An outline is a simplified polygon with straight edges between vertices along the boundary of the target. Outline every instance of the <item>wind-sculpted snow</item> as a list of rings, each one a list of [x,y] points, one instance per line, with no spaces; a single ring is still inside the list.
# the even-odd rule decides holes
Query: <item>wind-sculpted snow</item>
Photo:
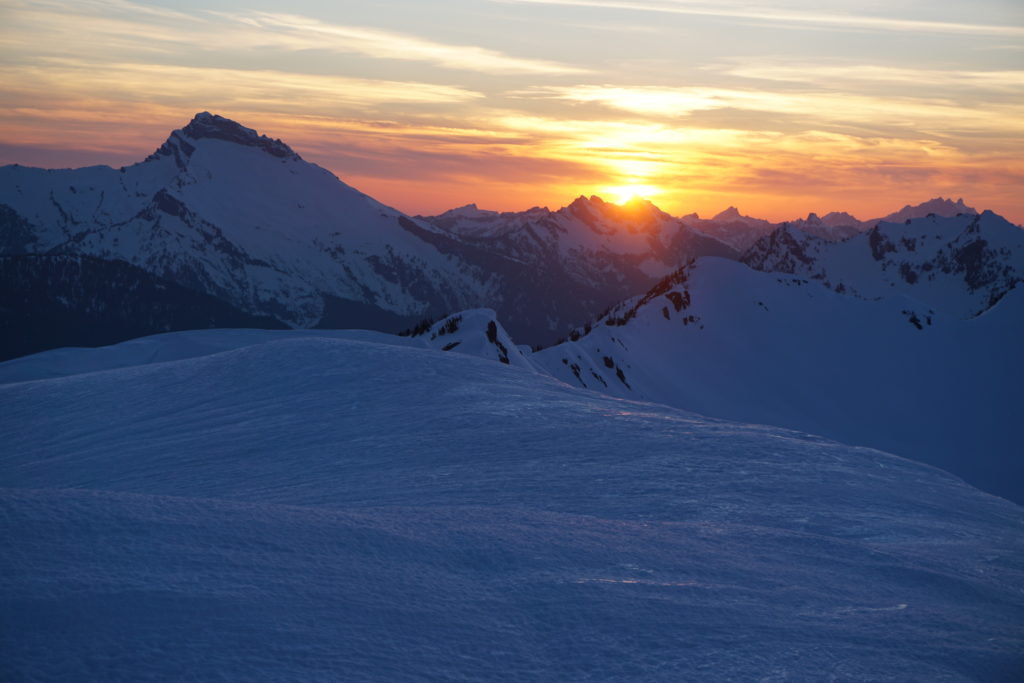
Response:
[[[0,385],[3,553],[0,557],[0,672],[5,679],[522,680],[1007,680],[1024,667],[1024,512],[927,465],[786,430],[716,421],[679,410],[582,391],[535,372],[456,353],[351,338],[346,333],[237,332],[169,334],[148,339],[153,364],[127,343],[107,350],[106,371],[84,360],[75,375]],[[118,347],[131,357],[119,369],[111,357]]]

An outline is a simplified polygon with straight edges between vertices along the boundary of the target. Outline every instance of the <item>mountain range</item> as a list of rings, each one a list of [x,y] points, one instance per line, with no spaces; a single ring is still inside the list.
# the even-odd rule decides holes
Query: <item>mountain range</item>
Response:
[[[482,304],[497,309],[512,331],[525,341],[545,342],[604,307],[653,283],[689,258],[707,253],[727,254],[731,251],[647,205],[635,215],[594,198],[580,201],[560,212],[528,211],[486,238],[457,230],[450,214],[428,220],[407,216],[351,188],[324,169],[301,159],[290,147],[222,117],[201,112],[141,163],[117,169],[102,166],[67,170],[47,170],[13,166],[0,167],[0,255],[79,255],[131,264],[161,279],[216,297],[245,314],[271,317],[290,327],[365,327],[396,331],[423,319]],[[658,234],[643,231],[653,225],[661,226]]]
[[[204,112],[175,132],[145,161],[117,169],[101,166],[63,171],[11,166],[0,168],[0,270],[12,268],[4,256],[88,256],[92,267],[117,260],[138,268],[155,278],[222,301],[238,320],[270,319],[269,326],[378,329],[392,332],[462,309],[484,306],[494,309],[517,341],[545,345],[621,300],[645,290],[686,262],[707,255],[734,259],[781,225],[742,216],[732,208],[707,221],[694,215],[676,218],[639,199],[620,206],[581,196],[564,209],[498,213],[467,206],[432,217],[412,217],[381,204],[296,154],[289,146],[225,118]],[[813,216],[791,224],[829,240],[864,230],[866,224],[836,213],[820,220]],[[961,203],[942,199],[899,211],[901,216],[973,211]],[[58,342],[34,336],[32,344],[0,349],[3,358],[55,346]],[[32,313],[16,304],[4,309],[5,322],[13,327]],[[149,333],[184,328],[173,316],[152,322]],[[74,287],[73,283],[53,281],[44,284],[51,289]],[[112,298],[103,304],[110,312],[123,304]],[[93,344],[86,336],[59,343]],[[21,293],[42,283],[26,281]],[[10,297],[26,303],[31,295]],[[52,281],[65,271],[46,274]]]
[[[732,207],[712,218],[672,217],[641,198],[621,206],[582,196],[563,208],[498,213],[467,206],[427,218],[382,206],[272,138],[204,112],[139,164],[119,169],[0,168],[0,416],[0,534],[0,679],[544,680],[1015,680],[1024,668],[1024,513],[1019,387],[1024,386],[1024,231],[993,213],[941,198],[868,222],[838,212],[778,224],[745,216]]]
[[[7,329],[3,351],[7,358],[49,348],[106,344],[149,334],[196,328],[366,328],[429,339],[431,347],[526,366],[581,387],[619,397],[653,401],[721,418],[785,426],[911,457],[946,469],[989,491],[1024,502],[1024,466],[1017,455],[1013,392],[1024,380],[1013,341],[1022,337],[1019,284],[1024,278],[1024,231],[990,211],[977,212],[962,202],[939,198],[869,222],[839,212],[778,224],[742,215],[734,206],[709,219],[670,216],[642,198],[620,206],[582,195],[563,209],[499,213],[468,205],[433,217],[409,216],[383,205],[301,158],[285,144],[216,115],[201,113],[140,164],[115,170],[105,167],[51,171],[11,166],[0,169],[2,315]]]

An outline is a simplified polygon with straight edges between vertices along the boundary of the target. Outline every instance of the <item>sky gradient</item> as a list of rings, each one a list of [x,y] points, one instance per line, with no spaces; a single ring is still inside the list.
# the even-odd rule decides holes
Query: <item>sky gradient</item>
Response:
[[[122,0],[0,0],[0,162],[52,167],[129,164],[141,160],[199,111],[219,113],[288,143],[305,158],[330,169],[350,184],[405,212],[431,214],[471,202],[499,211],[564,205],[582,193],[621,202],[636,192],[676,215],[697,211],[705,218],[733,204],[747,214],[778,220],[837,210],[868,219],[942,194],[1024,223],[1024,5],[1017,0],[962,2],[839,0],[820,10],[818,1],[780,0],[766,4],[720,0],[424,0],[237,2],[229,0],[141,2]]]

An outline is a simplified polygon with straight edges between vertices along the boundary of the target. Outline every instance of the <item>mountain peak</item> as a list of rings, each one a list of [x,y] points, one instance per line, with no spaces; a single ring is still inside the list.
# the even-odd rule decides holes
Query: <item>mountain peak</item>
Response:
[[[937,197],[915,206],[907,205],[902,209],[887,216],[881,220],[892,222],[900,222],[910,219],[926,217],[929,213],[945,217],[952,217],[958,214],[978,214],[975,209],[966,205],[961,197],[955,201],[941,197]]]
[[[287,144],[278,139],[272,139],[225,117],[204,111],[196,114],[186,126],[171,133],[166,142],[149,157],[147,161],[172,155],[179,167],[184,168],[185,162],[195,150],[194,142],[206,139],[219,139],[240,145],[258,148],[275,157],[285,159],[302,160]]]
[[[283,158],[298,158],[297,154],[286,144],[279,139],[272,139],[225,117],[207,112],[200,112],[195,115],[191,122],[182,129],[184,135],[194,140],[207,139],[220,139],[242,145],[260,148],[272,155]]]
[[[735,220],[744,218],[737,208],[733,206],[729,206],[727,209],[714,216],[712,220]]]

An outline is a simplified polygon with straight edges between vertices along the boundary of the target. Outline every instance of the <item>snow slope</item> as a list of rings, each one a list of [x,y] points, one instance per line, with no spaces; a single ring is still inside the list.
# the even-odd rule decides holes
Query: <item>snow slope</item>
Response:
[[[468,355],[344,338],[354,333],[258,332],[166,334],[146,340],[158,361],[163,343],[178,347],[193,334],[210,346],[204,355],[0,386],[3,552],[0,556],[0,674],[6,679],[511,680],[1008,680],[1024,666],[1024,512],[926,465],[785,430],[716,421],[679,410],[580,391],[535,372]]]
[[[418,329],[409,330],[401,335],[392,335],[369,330],[335,330],[301,329],[284,331],[264,329],[230,329],[200,330],[153,335],[97,348],[62,348],[39,353],[0,363],[0,385],[64,377],[151,364],[185,360],[275,341],[291,341],[309,338],[322,338],[369,342],[381,345],[450,351],[535,370],[534,365],[526,359],[521,348],[517,348],[491,309],[473,309],[452,315]]]
[[[1018,287],[982,316],[966,321],[901,295],[873,301],[835,292],[822,282],[792,275],[755,271],[738,262],[703,258],[662,283],[646,295],[627,301],[594,324],[591,333],[533,355],[531,360],[565,382],[621,397],[650,400],[728,419],[785,426],[855,444],[871,446],[944,468],[987,490],[1024,503],[1024,463],[1020,456],[1019,387],[1024,385],[1024,368],[1017,342],[1024,337],[1024,293]]]
[[[1024,279],[1024,230],[990,211],[979,214],[966,214],[950,217],[930,216],[899,223],[880,223],[868,231],[841,242],[832,242],[809,235],[789,226],[784,226],[761,239],[744,254],[741,260],[755,269],[794,274],[821,281],[838,291],[870,299],[899,295],[915,299],[937,310],[965,319],[984,312]]]
[[[431,229],[351,188],[323,168],[304,161],[286,145],[217,115],[200,113],[143,162],[116,170],[105,166],[65,170],[47,170],[13,166],[0,167],[0,205],[4,226],[3,253],[71,253],[126,261],[156,275],[201,292],[212,294],[247,312],[271,315],[293,326],[306,327],[331,321],[331,303],[349,302],[348,318],[355,303],[391,315],[396,322],[465,307],[489,294],[488,276],[456,257],[441,252],[406,228]]]

